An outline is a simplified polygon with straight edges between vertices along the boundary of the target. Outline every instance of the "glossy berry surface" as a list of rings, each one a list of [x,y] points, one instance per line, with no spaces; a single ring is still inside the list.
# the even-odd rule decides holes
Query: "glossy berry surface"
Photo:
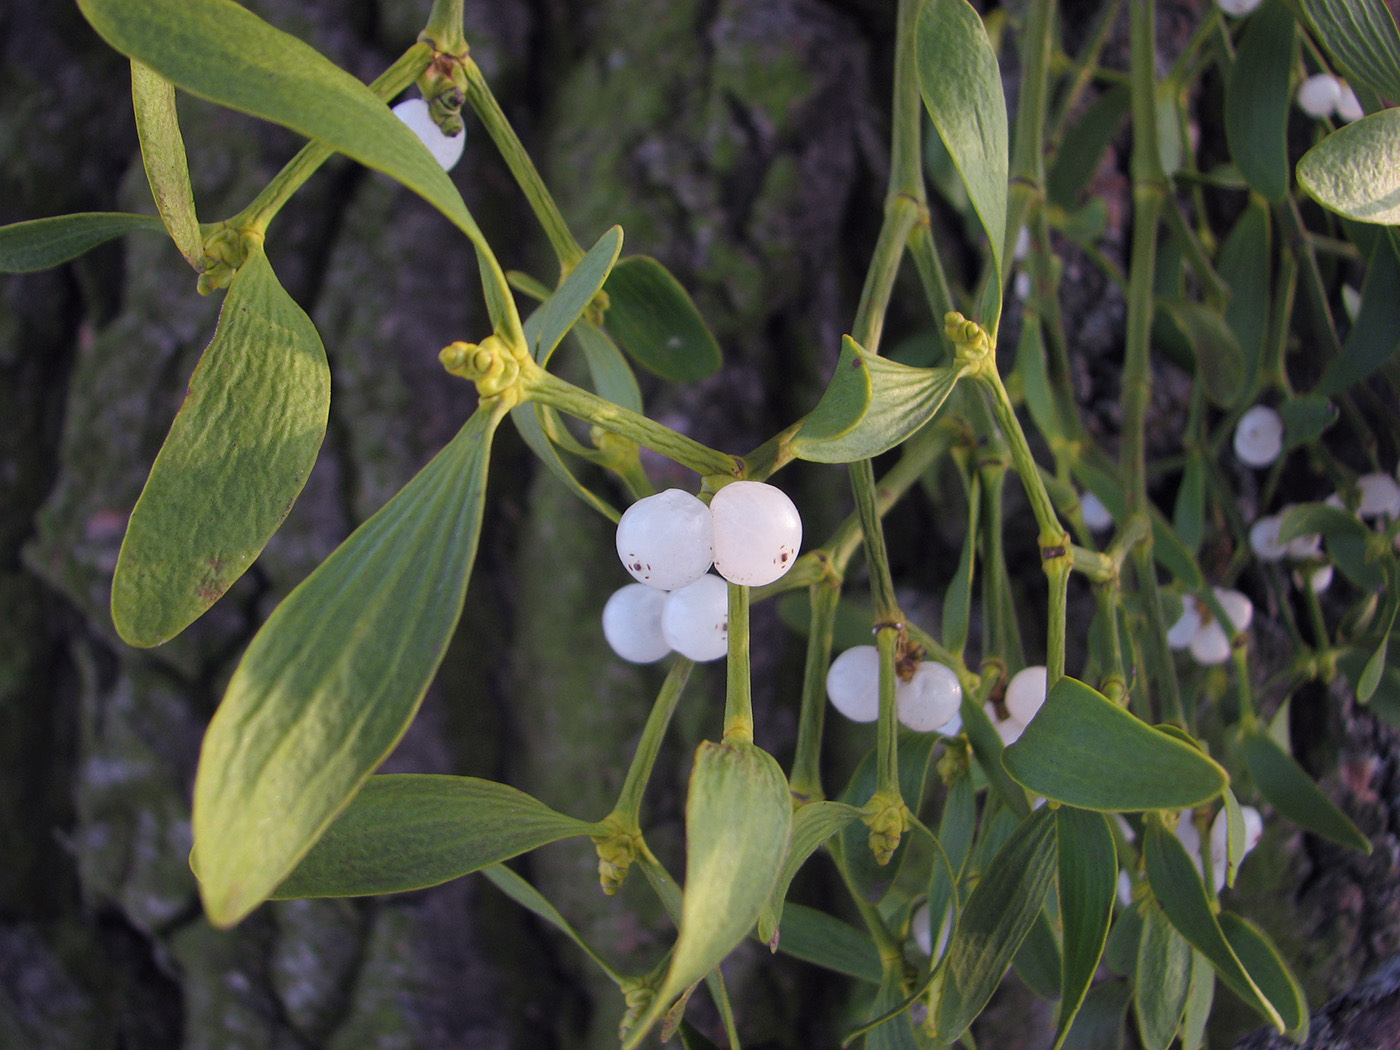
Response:
[[[621,588],[610,597],[602,612],[602,626],[605,638],[615,653],[624,660],[640,664],[650,663],[661,659],[671,651],[671,645],[665,640],[661,627],[662,610],[667,598],[667,593],[634,582]]]
[[[939,730],[958,714],[962,695],[961,685],[955,673],[948,666],[932,661],[923,661],[918,667],[909,681],[898,681],[896,687],[897,718],[907,727],[918,732],[928,732]]]
[[[452,136],[446,136],[431,117],[428,102],[420,97],[403,101],[392,107],[392,112],[416,134],[444,170],[451,170],[461,158],[466,138],[465,132]]]
[[[1025,668],[1012,677],[1007,687],[1004,702],[1009,714],[1024,726],[1032,720],[1046,699],[1048,679],[1047,667],[1038,665]]]
[[[1317,119],[1324,119],[1331,116],[1335,113],[1342,94],[1341,85],[1335,77],[1326,73],[1319,73],[1306,78],[1299,87],[1296,96],[1297,105],[1307,114]]]
[[[1282,452],[1284,429],[1283,422],[1277,411],[1265,405],[1256,405],[1245,412],[1237,424],[1233,439],[1233,445],[1237,458],[1248,467],[1260,468],[1272,464]]]
[[[701,578],[710,567],[713,555],[713,523],[709,508],[696,497],[679,489],[669,489],[635,502],[621,515],[616,534],[616,549],[624,567],[638,582],[663,590],[677,590]]]
[[[859,722],[873,722],[878,716],[879,707],[878,686],[879,656],[876,646],[864,645],[847,649],[832,661],[826,679],[827,694],[834,707],[847,718]]]
[[[782,490],[763,482],[737,481],[723,487],[713,496],[710,506],[714,530],[714,564],[717,572],[731,582],[746,586],[760,586],[774,581],[784,575],[796,560],[802,537],[801,517],[791,499]]]
[[[661,629],[666,642],[679,653],[696,662],[706,662],[724,657],[727,653],[728,615],[728,588],[725,581],[714,575],[707,574],[666,596],[661,619]]]

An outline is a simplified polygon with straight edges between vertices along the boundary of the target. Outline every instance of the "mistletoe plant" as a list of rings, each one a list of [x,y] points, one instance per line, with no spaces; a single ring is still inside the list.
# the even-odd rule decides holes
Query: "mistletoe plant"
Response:
[[[441,350],[442,366],[475,387],[476,408],[444,449],[281,602],[248,646],[205,735],[194,793],[192,864],[209,921],[229,928],[269,899],[395,893],[477,873],[577,941],[564,915],[503,862],[556,840],[587,839],[608,893],[638,867],[678,926],[673,946],[649,973],[626,973],[579,940],[621,992],[623,1047],[678,1029],[689,1047],[708,1044],[682,1017],[691,991],[707,982],[732,1046],[740,1045],[719,964],[747,936],[855,979],[869,1047],[972,1046],[970,1028],[1012,966],[1056,1007],[1054,1047],[1120,1028],[1130,1003],[1142,1046],[1200,1048],[1218,981],[1282,1033],[1303,1034],[1310,1014],[1298,982],[1261,928],[1221,904],[1259,825],[1244,796],[1312,833],[1364,851],[1369,842],[1303,771],[1256,704],[1249,599],[1225,587],[1244,577],[1282,618],[1297,653],[1269,690],[1343,676],[1387,718],[1400,715],[1400,668],[1387,646],[1400,604],[1400,494],[1356,478],[1381,474],[1363,390],[1396,391],[1400,114],[1378,100],[1400,97],[1400,34],[1380,0],[1277,0],[1212,9],[1159,83],[1151,0],[1127,3],[1132,59],[1125,74],[1100,63],[1121,2],[1110,0],[1078,55],[1056,51],[1054,0],[1030,0],[1016,34],[1022,78],[1014,128],[1008,121],[997,54],[1006,11],[982,16],[965,0],[898,0],[889,194],[864,289],[826,391],[808,413],[743,455],[709,448],[647,417],[631,364],[683,383],[717,370],[720,350],[684,289],[655,259],[624,255],[618,227],[581,247],[471,57],[454,0],[436,0],[419,41],[369,86],[230,0],[78,0],[91,26],[129,61],[139,141],[158,215],[80,213],[0,229],[0,266],[12,272],[52,267],[122,234],[166,230],[223,311],[129,521],[112,585],[112,621],[131,646],[164,644],[205,612],[256,559],[304,487],[326,431],[331,376],[317,329],[279,283],[263,248],[277,213],[322,161],[338,151],[414,190],[464,235],[476,256],[490,328]],[[610,813],[569,816],[508,785],[470,777],[374,774],[414,717],[459,620],[481,529],[493,437],[507,417],[549,470],[593,511],[623,523],[618,548],[645,586],[640,543],[667,556],[690,521],[709,529],[726,609],[714,626],[726,660],[726,704],[689,770],[684,880],[678,883],[650,850],[641,799],[694,664],[675,654]],[[553,283],[506,272],[436,158],[387,104],[416,83],[442,139],[461,135],[469,106],[520,187],[559,262]],[[240,213],[215,223],[197,217],[175,105],[179,90],[287,127],[309,141]],[[1117,455],[1095,441],[1072,396],[1068,342],[1057,302],[1057,243],[1076,245],[1122,288],[1128,305]],[[967,519],[937,636],[911,621],[899,603],[881,518],[914,488],[959,482]],[[789,592],[804,593],[806,652],[796,747],[787,770],[753,737],[748,608]],[[856,513],[798,558],[796,510],[771,558],[744,532],[781,500],[740,486],[770,479],[794,459],[845,466]],[[1013,472],[1029,500],[1048,594],[1043,666],[1029,672],[1004,552],[1006,474]],[[1318,122],[1296,184],[1329,211],[1307,210],[1294,189],[1287,131],[1293,85],[1334,69],[1345,74],[1368,115],[1335,131]],[[1126,272],[1096,248],[1103,203],[1082,198],[1101,154],[1126,120],[1132,123],[1132,240]],[[1260,510],[1275,503],[1283,460],[1302,448],[1338,496],[1285,508],[1257,538],[1230,493],[1232,471],[1265,470]],[[941,349],[910,364],[880,354],[885,315],[906,253],[915,266]],[[1178,459],[1149,464],[1146,437],[1155,356],[1195,377]],[[874,745],[850,782],[828,794],[821,758],[825,724],[827,690],[842,713],[875,721]],[[623,656],[659,660],[671,645],[666,598],[639,591],[604,624]],[[1221,77],[1229,159],[1201,171],[1184,134],[1193,84]],[[796,872],[819,850],[836,865],[862,927],[786,900]],[[642,447],[695,472],[675,518],[621,516],[612,499],[653,507]],[[981,271],[950,282],[929,214],[937,206],[958,217],[982,252]],[[1067,667],[1068,589],[1076,573],[1090,584],[1096,605],[1083,666]],[[832,668],[838,612],[862,607],[875,647]],[[1274,413],[1276,448],[1235,437],[1243,467],[1224,454],[1238,423],[1259,424],[1258,405]],[[583,350],[592,389],[559,378],[550,365],[566,335]],[[1339,455],[1338,415],[1366,444],[1370,473]],[[1331,307],[1363,260],[1365,279],[1347,323]],[[1350,590],[1324,608],[1316,571],[1336,565]],[[612,472],[615,490],[595,492],[574,469],[583,460]],[[862,553],[869,601],[853,603],[845,583]],[[997,355],[1006,305],[1017,307],[1015,351]],[[1284,553],[1307,571],[1298,622]],[[1173,506],[1155,504],[1164,479],[1177,479]],[[565,426],[565,415],[591,427],[589,444]],[[1205,560],[1206,538],[1235,554]],[[874,457],[899,450],[878,482]]]

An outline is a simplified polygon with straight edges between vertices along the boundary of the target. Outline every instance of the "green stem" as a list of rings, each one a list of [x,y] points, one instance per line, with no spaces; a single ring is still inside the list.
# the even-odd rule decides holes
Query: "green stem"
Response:
[[[611,816],[617,819],[626,830],[640,832],[640,810],[641,802],[673,713],[695,665],[687,658],[677,656],[671,667],[653,705],[633,756],[626,778]]]
[[[820,769],[821,745],[826,707],[826,678],[829,670],[836,612],[840,597],[840,585],[836,580],[826,579],[809,587],[810,614],[808,640],[804,672],[801,705],[790,785],[793,797],[803,803],[824,798]]]
[[[899,622],[902,618],[891,575],[885,539],[880,522],[880,514],[872,465],[870,460],[861,460],[848,465],[870,579],[875,622]]]
[[[885,206],[885,215],[866,277],[851,336],[868,353],[877,354],[885,315],[902,256],[915,230],[925,221],[926,209],[911,196],[901,194],[890,197]]]
[[[1053,38],[1055,0],[1032,0],[1022,38],[1022,75],[1019,91],[1017,116],[1010,161],[1010,186],[1006,231],[1006,241],[1002,255],[1002,283],[1005,288],[1014,259],[1014,249],[1032,205],[1042,200],[1044,195],[1044,152],[1045,128]]]
[[[240,213],[226,222],[227,226],[263,233],[285,203],[335,151],[318,140],[306,144]],[[420,41],[411,47],[368,87],[375,95],[386,102],[413,83],[430,64],[433,52],[432,45]]]
[[[1313,246],[1310,242],[1296,201],[1290,196],[1284,203],[1274,206],[1273,211],[1287,239],[1289,250],[1300,268],[1304,292],[1309,304],[1313,322],[1313,334],[1316,341],[1321,344],[1320,353],[1326,361],[1341,355],[1342,348]]]
[[[704,476],[740,477],[743,472],[743,462],[735,457],[716,451],[663,425],[559,378],[527,361],[523,361],[521,374],[522,394],[525,399],[545,404],[608,431],[619,434],[656,451]]]
[[[464,57],[461,64],[467,80],[467,98],[523,192],[542,227],[557,257],[563,274],[570,272],[586,254],[574,237],[539,173],[491,91],[480,69],[472,59]]]
[[[738,584],[728,583],[728,649],[726,693],[723,740],[727,742],[734,740],[753,743],[749,622],[749,588]]]
[[[876,642],[879,655],[879,711],[877,729],[877,785],[875,795],[884,797],[887,802],[893,803],[902,798],[899,777],[897,745],[898,723],[896,701],[896,676],[895,663],[903,628],[902,624],[882,623],[877,625]]]
[[[434,0],[427,23],[420,38],[434,45],[438,51],[453,55],[466,55],[467,45],[464,34],[463,23],[464,0]]]

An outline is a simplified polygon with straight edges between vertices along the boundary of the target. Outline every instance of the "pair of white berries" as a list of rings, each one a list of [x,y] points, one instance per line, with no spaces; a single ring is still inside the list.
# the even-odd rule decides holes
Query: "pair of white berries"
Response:
[[[1209,832],[1209,843],[1213,881],[1217,894],[1225,887],[1228,862],[1228,836],[1229,830],[1227,812],[1222,808],[1214,817]],[[1188,809],[1180,815],[1176,834],[1200,870],[1202,854],[1200,836],[1191,813]],[[1262,836],[1262,818],[1258,810],[1250,806],[1241,806],[1241,813],[1244,832],[1244,844],[1243,855],[1250,853],[1258,844]]]
[[[1318,73],[1305,79],[1299,87],[1295,98],[1299,108],[1314,119],[1326,119],[1334,116],[1341,121],[1348,123],[1361,119],[1365,113],[1353,89],[1343,81],[1328,73]]]
[[[782,577],[795,562],[802,537],[801,518],[789,497],[776,487],[755,481],[735,481],[718,490],[708,505],[690,493],[673,488],[635,502],[620,518],[615,545],[623,565],[638,582],[619,589],[608,601],[602,615],[605,638],[619,657],[634,663],[652,663],[673,650],[699,663],[716,659],[727,653],[728,591],[725,581],[745,586],[760,586]],[[712,564],[721,576],[708,574]]]
[[[902,724],[917,732],[938,732],[945,736],[955,735],[962,728],[959,713],[962,696],[961,684],[952,669],[935,661],[926,660],[920,663],[908,681],[896,677],[896,714]],[[874,722],[879,715],[879,653],[875,646],[863,645],[849,648],[832,661],[826,680],[827,695],[835,708],[846,717],[856,722]]]
[[[1187,650],[1198,663],[1207,666],[1218,665],[1228,660],[1231,652],[1230,634],[1210,610],[1189,595],[1184,598],[1184,607],[1180,617],[1167,633],[1168,645],[1175,650]],[[1253,607],[1247,596],[1237,590],[1214,588],[1214,595],[1236,631],[1245,631],[1252,621]]]

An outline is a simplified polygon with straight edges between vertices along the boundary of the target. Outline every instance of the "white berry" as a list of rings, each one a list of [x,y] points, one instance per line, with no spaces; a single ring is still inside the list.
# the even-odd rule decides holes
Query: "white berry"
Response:
[[[669,645],[684,656],[696,662],[705,662],[721,658],[727,654],[728,614],[728,586],[720,577],[707,574],[667,596],[662,611],[661,624],[663,636]]]
[[[1340,121],[1349,123],[1360,119],[1366,114],[1353,89],[1349,85],[1341,84],[1339,96],[1335,105],[1335,112]]]
[[[1201,627],[1191,639],[1189,645],[1190,654],[1200,664],[1209,666],[1223,663],[1229,659],[1231,651],[1230,639],[1219,621],[1213,619]]]
[[[795,561],[802,537],[801,518],[793,502],[782,490],[762,482],[736,481],[723,487],[712,498],[710,508],[714,525],[714,564],[717,572],[731,582],[746,586],[760,586],[774,581],[786,573]]]
[[[1228,863],[1228,818],[1223,807],[1213,820],[1210,831],[1210,843],[1213,875],[1217,894],[1225,886]],[[1262,817],[1255,807],[1245,806],[1241,808],[1244,837],[1244,843],[1241,859],[1249,854],[1257,845],[1262,835]]]
[[[1255,405],[1241,416],[1234,433],[1233,444],[1236,455],[1244,465],[1257,468],[1268,466],[1276,460],[1282,451],[1284,430],[1282,419],[1274,409],[1264,405]]]
[[[667,598],[667,593],[641,584],[633,583],[620,588],[609,598],[602,611],[602,626],[605,638],[618,657],[633,663],[643,664],[657,661],[671,652],[671,645],[666,641],[661,628],[662,611]]]
[[[1099,498],[1091,492],[1086,492],[1081,496],[1080,503],[1081,514],[1087,528],[1095,532],[1104,531],[1113,527],[1114,520],[1111,514]]]
[[[862,645],[847,649],[832,661],[826,679],[827,695],[836,709],[847,718],[859,722],[871,722],[877,719],[879,711],[878,677],[879,673],[879,655],[876,646]]]
[[[1357,510],[1358,515],[1364,519],[1373,519],[1381,517],[1395,517],[1400,514],[1400,486],[1393,477],[1386,473],[1370,473],[1357,478],[1357,488],[1359,499]]]
[[[622,515],[616,534],[616,548],[623,565],[638,582],[663,590],[680,589],[700,578],[707,572],[713,558],[713,523],[709,508],[696,497],[679,489],[669,489],[633,503]]]
[[[412,98],[399,103],[392,108],[392,112],[418,136],[444,170],[451,170],[462,157],[466,136],[464,131],[452,137],[445,134],[431,117],[428,102],[421,98]]]
[[[896,688],[897,717],[906,727],[919,732],[928,732],[936,730],[948,723],[957,713],[960,706],[962,693],[960,682],[951,668],[933,661],[923,661],[918,667],[909,681],[897,681]]]
[[[1334,569],[1331,564],[1320,566],[1306,573],[1301,570],[1295,570],[1293,574],[1294,583],[1301,590],[1309,590],[1315,594],[1324,593],[1330,586],[1334,578]]]
[[[1032,720],[1044,702],[1047,694],[1048,673],[1046,666],[1032,666],[1023,669],[1013,676],[1007,687],[1004,699],[1005,706],[1010,716],[1025,726]]]
[[[1184,650],[1188,648],[1192,640],[1201,628],[1201,614],[1194,597],[1187,595],[1183,597],[1183,608],[1180,616],[1167,633],[1167,643],[1172,650]]]
[[[1327,118],[1335,112],[1342,94],[1342,89],[1338,80],[1330,74],[1318,73],[1305,79],[1299,87],[1296,97],[1297,104],[1306,114],[1317,119]]]
[[[1247,629],[1252,621],[1253,607],[1249,598],[1237,590],[1218,588],[1214,588],[1214,594],[1236,631],[1243,631]]]
[[[1282,514],[1262,516],[1254,522],[1249,533],[1250,546],[1261,560],[1273,562],[1282,560],[1287,555],[1287,546],[1279,539],[1283,520]]]
[[[1004,719],[1000,718],[994,705],[989,699],[984,706],[985,711],[992,722],[1002,741],[1004,746],[1009,746],[1017,741],[1024,731],[1025,724],[1011,715]]]
[[[1224,13],[1236,17],[1242,17],[1251,13],[1258,7],[1262,0],[1217,0],[1218,5]]]
[[[953,737],[958,735],[962,731],[963,723],[960,713],[955,713],[947,722],[936,728],[936,732],[945,737]]]

